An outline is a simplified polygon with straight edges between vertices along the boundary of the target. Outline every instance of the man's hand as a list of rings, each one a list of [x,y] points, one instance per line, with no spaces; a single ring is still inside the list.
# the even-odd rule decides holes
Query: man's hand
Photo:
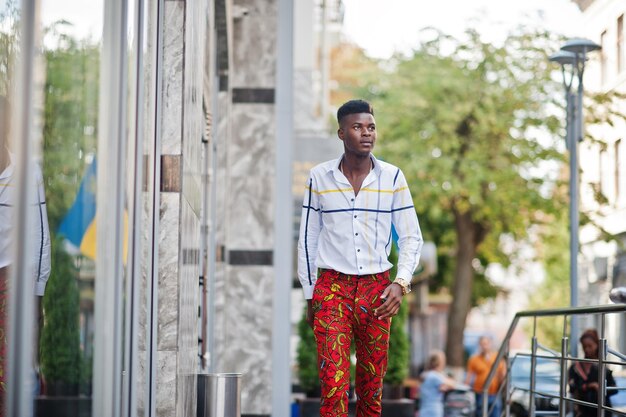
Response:
[[[306,319],[310,327],[313,329],[314,323],[314,315],[312,303],[312,299],[308,299],[310,300],[307,300],[307,304]]]
[[[402,289],[400,285],[396,283],[391,283],[385,290],[381,296],[381,299],[385,299],[384,303],[380,307],[375,310],[375,316],[380,319],[383,319],[394,316],[398,313],[401,305],[403,296]]]

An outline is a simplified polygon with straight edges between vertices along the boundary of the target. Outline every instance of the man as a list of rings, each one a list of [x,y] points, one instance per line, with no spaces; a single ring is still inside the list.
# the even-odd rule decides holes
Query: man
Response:
[[[492,351],[491,340],[488,336],[482,335],[479,340],[479,352],[472,356],[469,360],[467,366],[466,384],[469,385],[473,378],[472,388],[475,393],[476,399],[476,417],[482,416],[482,412],[483,390],[489,373],[497,357],[496,352]],[[499,417],[501,412],[501,401],[498,393],[499,387],[505,372],[504,363],[500,362],[496,375],[488,388],[488,397],[489,417]]]
[[[8,100],[4,96],[0,96],[0,410],[2,410],[4,397],[7,365],[6,361],[7,351],[9,296],[9,280],[11,264],[15,255],[13,250],[16,243],[12,241],[15,214],[15,201],[18,189],[15,185],[16,168],[12,160],[13,156],[9,151],[9,132],[10,108]],[[34,168],[35,184],[33,192],[32,210],[30,220],[34,222],[31,239],[31,250],[28,254],[32,274],[36,317],[33,354],[35,358],[34,365],[38,366],[38,344],[41,319],[41,302],[51,270],[50,248],[50,237],[41,169],[36,164]]]
[[[377,138],[373,107],[363,100],[352,100],[341,106],[337,113],[339,139],[343,141],[344,153],[340,158],[323,163],[313,168],[306,186],[298,248],[298,273],[307,303],[307,320],[313,328],[317,345],[321,394],[320,417],[347,417],[350,376],[350,343],[355,338],[357,362],[356,371],[357,417],[380,416],[383,378],[386,372],[390,319],[399,311],[403,295],[409,292],[412,275],[419,261],[422,238],[412,199],[404,176],[399,168],[378,160],[371,154]],[[392,243],[392,224],[397,233],[399,249],[397,275],[391,284],[389,274],[392,265],[387,259]]]

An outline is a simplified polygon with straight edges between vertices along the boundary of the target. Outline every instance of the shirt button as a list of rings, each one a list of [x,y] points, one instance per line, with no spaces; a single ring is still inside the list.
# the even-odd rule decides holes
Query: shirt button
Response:
[[[358,232],[354,234],[356,235],[354,236],[358,236]]]
[[[364,268],[360,267],[358,268],[362,270]]]
[[[357,249],[357,252],[360,252],[360,249]]]
[[[354,218],[357,218],[357,215],[354,215]]]
[[[354,198],[351,198],[352,203],[354,200]]]

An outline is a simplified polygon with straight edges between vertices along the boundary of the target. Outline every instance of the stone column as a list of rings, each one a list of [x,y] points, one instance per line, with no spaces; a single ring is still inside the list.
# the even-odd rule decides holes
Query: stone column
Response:
[[[202,165],[206,163],[202,147],[202,137],[204,126],[204,115],[202,107],[203,74],[207,11],[207,0],[165,0],[163,54],[163,73],[161,172],[159,243],[159,295],[158,324],[157,415],[162,416],[192,416],[196,414],[197,399],[196,376],[199,366],[198,328],[200,237],[200,226],[202,198]]]
[[[242,414],[267,415],[271,414],[271,342],[274,270],[273,265],[273,228],[275,116],[274,97],[276,58],[276,36],[277,12],[275,0],[234,0],[233,5],[232,70],[228,73],[232,92],[232,135],[227,151],[226,213],[225,220],[228,224],[225,239],[227,268],[222,294],[218,299],[219,350],[218,371],[243,372]]]

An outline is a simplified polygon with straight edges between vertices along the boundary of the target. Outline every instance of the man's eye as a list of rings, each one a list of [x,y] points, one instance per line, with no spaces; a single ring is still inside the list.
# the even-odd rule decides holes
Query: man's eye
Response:
[[[361,130],[359,126],[354,126],[353,129],[357,131],[360,131]]]
[[[375,131],[375,126],[372,126],[368,127],[368,130],[371,131]]]

